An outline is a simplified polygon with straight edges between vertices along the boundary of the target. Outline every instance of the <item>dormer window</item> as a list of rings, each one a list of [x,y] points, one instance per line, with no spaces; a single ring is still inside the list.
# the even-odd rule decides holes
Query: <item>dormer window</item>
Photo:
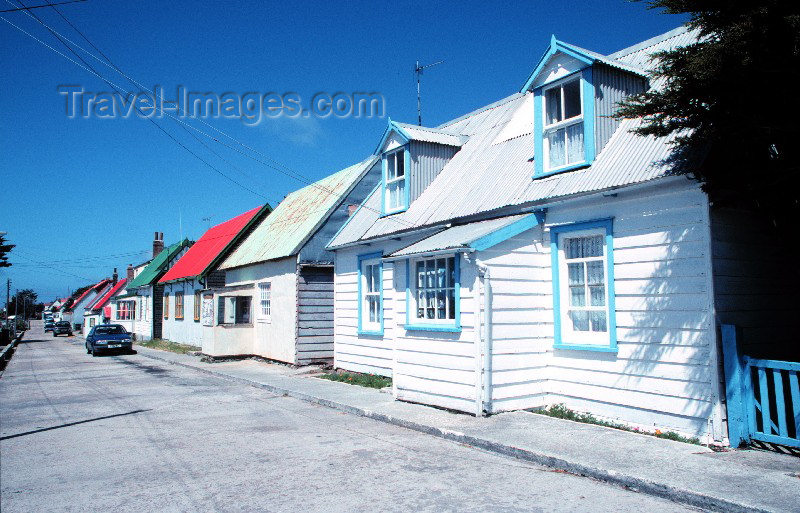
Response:
[[[406,168],[407,150],[403,147],[399,149],[389,152],[384,155],[384,161],[383,165],[384,169],[384,213],[389,214],[404,211],[407,207],[407,197]]]
[[[585,160],[584,147],[584,123],[582,105],[580,78],[573,78],[544,90],[544,126],[543,126],[545,171],[552,171],[564,166],[574,165]]]

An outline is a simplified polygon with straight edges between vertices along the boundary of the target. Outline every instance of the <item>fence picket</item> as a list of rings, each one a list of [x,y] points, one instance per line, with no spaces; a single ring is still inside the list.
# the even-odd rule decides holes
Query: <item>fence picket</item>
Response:
[[[778,434],[782,437],[788,437],[787,424],[786,422],[785,407],[781,370],[777,369],[772,369],[773,378],[775,389],[776,406],[778,421]]]
[[[798,372],[789,372],[789,378],[790,392],[793,408],[795,431],[796,438],[800,439],[800,387],[798,383]]]
[[[768,392],[766,369],[762,367],[757,367],[760,392],[760,407],[761,411],[763,432],[766,434],[772,434]]]

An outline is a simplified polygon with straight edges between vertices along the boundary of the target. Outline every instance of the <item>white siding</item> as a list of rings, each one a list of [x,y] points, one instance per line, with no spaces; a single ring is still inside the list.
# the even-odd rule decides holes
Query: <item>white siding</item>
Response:
[[[710,418],[719,426],[721,418],[716,386],[716,338],[709,292],[710,265],[707,199],[697,186],[683,181],[596,200],[573,201],[548,208],[545,231],[538,227],[478,255],[489,265],[493,290],[492,411],[565,403],[570,408],[589,411],[601,416],[693,434],[706,434]],[[549,225],[614,218],[614,260],[618,354],[554,349]]]
[[[204,290],[197,280],[189,280],[164,285],[164,293],[170,295],[170,317],[162,322],[162,337],[171,341],[192,346],[201,347],[203,338],[203,327],[200,321],[194,321],[194,294],[196,290]],[[183,292],[183,319],[176,318],[175,297],[176,292]]]

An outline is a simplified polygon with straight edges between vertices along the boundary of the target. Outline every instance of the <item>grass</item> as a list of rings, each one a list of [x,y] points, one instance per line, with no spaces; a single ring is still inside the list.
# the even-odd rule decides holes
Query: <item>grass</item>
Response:
[[[180,354],[186,354],[195,351],[201,351],[200,347],[182,344],[163,339],[151,339],[153,340],[141,341],[137,341],[136,343],[144,347],[172,352]]]
[[[392,382],[391,378],[389,378],[372,374],[367,374],[344,372],[333,372],[320,375],[319,378],[370,388],[379,389],[391,386]]]
[[[638,428],[632,428],[620,423],[602,420],[589,413],[576,412],[568,408],[563,404],[556,404],[543,409],[529,410],[535,413],[545,415],[552,417],[608,427],[625,431],[638,433],[690,444],[700,445],[700,440],[695,437],[688,438],[672,431],[663,432],[658,429],[652,432],[642,430]]]

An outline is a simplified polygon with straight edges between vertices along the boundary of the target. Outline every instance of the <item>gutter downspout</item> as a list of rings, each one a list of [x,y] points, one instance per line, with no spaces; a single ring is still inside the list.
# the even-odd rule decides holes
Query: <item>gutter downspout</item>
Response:
[[[492,391],[491,368],[491,301],[492,293],[489,267],[480,261],[477,257],[473,257],[478,271],[477,288],[478,307],[476,316],[479,320],[476,329],[476,371],[477,375],[476,384],[477,388],[476,399],[476,416],[484,416],[491,412]],[[480,316],[480,301],[483,297],[483,312]],[[470,256],[465,253],[467,260]]]

